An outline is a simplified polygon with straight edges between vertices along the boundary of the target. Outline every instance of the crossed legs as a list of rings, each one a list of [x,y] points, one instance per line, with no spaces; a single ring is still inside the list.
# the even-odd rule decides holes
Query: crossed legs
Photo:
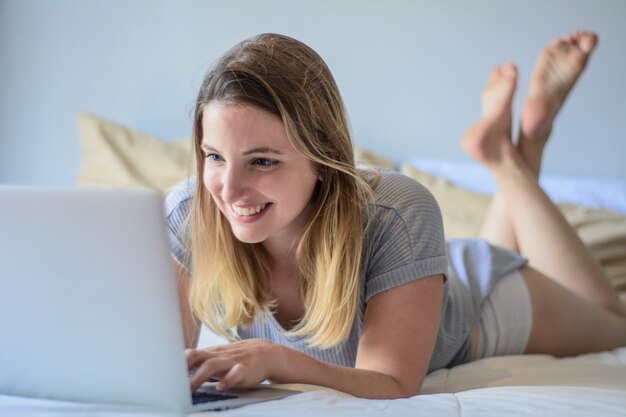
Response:
[[[511,106],[517,80],[517,69],[510,61],[492,71],[482,96],[482,118],[467,131],[462,140],[462,146],[467,153],[489,170],[497,185],[497,190],[481,233],[482,237],[495,244],[509,248],[528,258],[530,267],[522,270],[531,298],[534,319],[527,351],[547,353],[561,356],[608,349],[626,344],[626,314],[603,271],[557,208],[539,186],[538,181],[543,150],[551,131],[553,121],[586,64],[597,42],[595,34],[584,32],[575,32],[548,44],[540,54],[532,75],[528,95],[523,106],[518,141],[515,145],[511,139],[512,123]]]

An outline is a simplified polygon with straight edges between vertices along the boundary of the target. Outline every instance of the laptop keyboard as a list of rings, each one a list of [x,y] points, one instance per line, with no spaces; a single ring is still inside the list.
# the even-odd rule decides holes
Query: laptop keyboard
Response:
[[[216,393],[212,392],[206,392],[198,391],[192,394],[192,401],[194,405],[199,404],[224,400],[238,398],[236,395]]]

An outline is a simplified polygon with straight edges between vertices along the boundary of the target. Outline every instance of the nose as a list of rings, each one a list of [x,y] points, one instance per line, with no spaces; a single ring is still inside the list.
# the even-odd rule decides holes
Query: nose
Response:
[[[222,197],[224,201],[232,203],[238,201],[243,195],[245,187],[245,174],[242,169],[235,166],[229,166],[223,171],[222,182]]]

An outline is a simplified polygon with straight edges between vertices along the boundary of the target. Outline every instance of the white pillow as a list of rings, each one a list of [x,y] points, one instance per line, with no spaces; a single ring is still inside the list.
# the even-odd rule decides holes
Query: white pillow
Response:
[[[559,175],[543,174],[540,179],[540,183],[545,191],[555,202],[582,205],[587,207],[614,210],[626,213],[626,181],[615,179],[590,178]],[[470,163],[461,163],[420,157],[411,159],[410,163],[417,168],[436,176],[444,178],[455,184],[475,192],[486,194],[493,194],[495,190],[495,184],[487,170],[478,164]]]

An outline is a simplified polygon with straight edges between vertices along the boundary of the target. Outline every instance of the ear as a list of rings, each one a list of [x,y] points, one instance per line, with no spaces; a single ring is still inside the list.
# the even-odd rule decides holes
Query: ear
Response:
[[[324,182],[324,171],[323,166],[319,165],[318,165],[314,168],[317,174],[318,183],[319,182]]]

